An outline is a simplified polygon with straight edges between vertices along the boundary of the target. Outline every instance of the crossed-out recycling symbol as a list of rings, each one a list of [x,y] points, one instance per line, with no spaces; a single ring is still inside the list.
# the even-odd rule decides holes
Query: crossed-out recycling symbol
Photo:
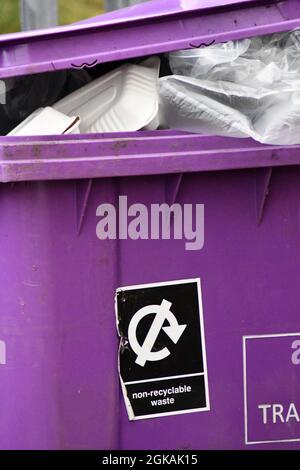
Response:
[[[166,358],[171,354],[168,348],[166,347],[158,351],[152,351],[161,329],[167,334],[174,344],[178,344],[177,343],[188,325],[179,325],[175,316],[170,309],[173,304],[163,298],[161,305],[151,305],[143,307],[135,313],[130,322],[128,330],[128,338],[131,346],[137,357],[135,362],[142,367],[144,367],[147,361],[159,361]],[[141,320],[151,314],[156,314],[150,328],[142,345],[137,341],[137,328]],[[163,325],[167,319],[169,326],[163,326]]]

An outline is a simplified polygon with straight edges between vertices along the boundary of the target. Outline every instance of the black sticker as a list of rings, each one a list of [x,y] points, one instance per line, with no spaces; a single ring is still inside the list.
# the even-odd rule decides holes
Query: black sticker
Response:
[[[209,400],[201,294],[200,279],[195,279],[171,282],[119,288],[116,294],[116,309],[118,332],[121,338],[119,354],[119,369],[122,387],[126,406],[130,420],[209,410]]]

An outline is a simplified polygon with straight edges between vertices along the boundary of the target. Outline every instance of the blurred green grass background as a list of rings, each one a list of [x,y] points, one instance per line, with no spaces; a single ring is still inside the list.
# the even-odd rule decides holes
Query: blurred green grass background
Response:
[[[61,25],[78,21],[103,13],[103,0],[58,0],[59,12],[59,22]],[[19,31],[20,29],[19,6],[19,0],[0,0],[0,34]]]

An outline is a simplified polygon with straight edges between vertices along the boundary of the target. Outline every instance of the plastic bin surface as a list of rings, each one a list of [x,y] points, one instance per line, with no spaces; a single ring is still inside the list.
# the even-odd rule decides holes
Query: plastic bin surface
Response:
[[[168,131],[150,133],[34,138],[2,138],[0,144],[0,241],[1,259],[0,282],[0,402],[0,449],[300,449],[300,424],[290,410],[291,403],[300,414],[300,365],[293,358],[293,343],[299,336],[300,229],[299,225],[300,147],[264,146],[250,140],[200,136]],[[211,411],[129,422],[120,389],[117,365],[118,347],[114,308],[114,292],[117,287],[194,278],[201,277]],[[186,47],[195,40],[227,39],[299,27],[299,2],[237,2],[233,5],[197,2],[177,2],[156,12],[155,20],[141,20],[143,8],[127,10],[136,18],[131,22],[116,21],[116,25],[82,26],[0,37],[1,51],[0,76],[68,67],[86,60],[113,60]],[[129,205],[138,202],[149,208],[154,203],[205,204],[205,240],[203,250],[186,252],[183,240],[100,240],[96,238],[97,207],[104,202],[118,206],[118,195],[127,195]],[[267,423],[258,407],[267,406]],[[74,45],[79,38],[83,48],[79,50]],[[42,54],[47,43],[49,55]],[[199,9],[200,3],[212,8]]]
[[[1,252],[0,295],[1,300],[0,339],[6,346],[6,361],[0,365],[1,387],[0,445],[2,449],[220,449],[270,448],[299,449],[299,422],[268,424],[266,430],[261,422],[252,424],[257,412],[256,406],[245,403],[245,365],[243,361],[244,336],[281,335],[272,346],[266,345],[265,358],[255,349],[249,352],[248,396],[265,404],[265,387],[269,384],[276,390],[275,403],[284,404],[286,417],[290,399],[299,409],[300,367],[291,363],[293,338],[286,344],[280,357],[283,364],[277,362],[282,335],[299,333],[299,294],[300,260],[299,203],[300,172],[297,166],[274,168],[269,193],[262,215],[260,211],[267,179],[266,170],[241,170],[186,173],[182,176],[166,175],[95,179],[92,183],[81,181],[20,182],[0,185],[0,230]],[[117,369],[118,343],[114,310],[114,290],[121,286],[187,279],[201,277],[204,315],[211,411],[129,423],[121,393]],[[186,251],[182,240],[98,240],[96,236],[96,208],[104,202],[118,206],[118,195],[127,195],[129,204],[142,203],[150,210],[150,204],[172,202],[180,180],[176,203],[205,205],[205,245],[201,251]],[[254,445],[245,444],[245,406],[248,406],[249,441],[262,442]],[[286,381],[285,373],[291,366],[293,379]],[[255,338],[253,346],[261,346]]]

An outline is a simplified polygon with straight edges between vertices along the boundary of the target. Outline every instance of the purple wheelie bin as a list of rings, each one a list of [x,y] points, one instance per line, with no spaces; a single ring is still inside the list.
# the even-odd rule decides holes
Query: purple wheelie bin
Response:
[[[131,133],[35,137],[0,137],[0,404],[0,449],[300,449],[300,293],[300,146],[263,145],[249,139],[206,136],[167,130]],[[149,56],[200,45],[300,28],[300,3],[295,0],[276,1],[234,0],[166,0],[146,3],[71,26],[0,36],[0,79],[13,77]],[[208,383],[210,405],[205,411],[129,421],[119,380],[118,363],[119,340],[116,327],[114,300],[116,288],[201,278]],[[152,204],[204,204],[204,244],[198,250],[186,250],[185,239],[99,239],[96,234],[98,205],[105,203],[118,207],[120,195],[126,196],[128,205],[139,203],[150,209]]]

